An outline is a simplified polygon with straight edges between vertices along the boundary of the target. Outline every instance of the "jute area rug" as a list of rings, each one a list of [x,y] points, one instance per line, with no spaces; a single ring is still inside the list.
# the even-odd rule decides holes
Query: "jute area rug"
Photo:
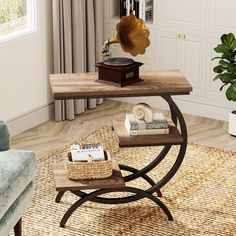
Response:
[[[58,150],[45,157],[38,160],[38,172],[35,181],[35,191],[31,206],[23,217],[23,234],[29,236],[43,235],[72,236],[95,236],[99,235],[104,236],[110,236],[114,235],[125,236],[179,235],[181,236],[204,235],[208,236],[213,235],[225,236],[232,235],[236,235],[236,153],[231,152],[227,152],[221,149],[192,144],[188,144],[186,156],[180,169],[167,185],[162,188],[163,197],[161,199],[169,209],[174,217],[174,221],[168,221],[166,216],[161,209],[149,200],[145,199],[132,203],[121,205],[108,205],[88,202],[77,209],[68,221],[65,228],[60,228],[59,225],[61,218],[67,210],[78,198],[70,193],[66,193],[62,199],[61,203],[55,203],[55,198],[56,194],[52,172],[52,164],[64,160],[64,154],[69,150],[69,145]],[[83,139],[77,141],[77,143],[86,142],[102,142],[110,152],[113,158],[119,162],[139,168],[143,167],[152,160],[159,151],[160,147],[119,148],[114,135],[110,127],[103,127],[92,133]],[[175,160],[176,154],[178,151],[179,146],[174,146],[168,155],[155,170],[151,172],[150,176],[157,181],[169,170]],[[132,185],[145,189],[149,187],[147,183],[141,180],[135,180]],[[112,193],[112,197],[117,195]]]

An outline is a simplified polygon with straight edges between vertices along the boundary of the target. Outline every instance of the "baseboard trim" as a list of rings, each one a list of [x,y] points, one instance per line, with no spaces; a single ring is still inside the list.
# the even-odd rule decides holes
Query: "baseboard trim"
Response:
[[[228,121],[228,118],[230,109],[218,106],[215,106],[206,104],[198,103],[187,101],[185,101],[174,98],[174,100],[178,106],[182,113],[184,113],[214,119],[226,121]],[[164,109],[168,109],[169,111],[169,108],[165,101],[159,97],[134,97],[130,98],[117,98],[111,100],[116,100],[129,103],[136,104],[140,102],[144,102],[156,108]]]
[[[218,106],[211,105],[199,103],[195,103],[193,102],[180,100],[174,99],[176,103],[177,103],[180,110],[184,113],[202,117],[205,117],[218,120],[228,121],[229,117],[229,112],[231,109]]]
[[[16,117],[10,120],[8,120],[6,121],[8,125],[10,133],[12,137],[27,130],[45,122],[53,118],[54,116],[54,103],[46,105],[42,106],[41,106],[33,110]]]

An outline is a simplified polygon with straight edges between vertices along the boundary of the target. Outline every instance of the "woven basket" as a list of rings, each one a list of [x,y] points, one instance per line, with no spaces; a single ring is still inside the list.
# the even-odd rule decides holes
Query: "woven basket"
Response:
[[[112,161],[111,159],[108,151],[105,151],[105,155],[107,155],[108,159],[103,161],[80,162],[72,162],[71,155],[70,151],[68,154],[66,163],[67,177],[72,180],[76,180],[95,179],[101,179],[110,177],[112,174]]]

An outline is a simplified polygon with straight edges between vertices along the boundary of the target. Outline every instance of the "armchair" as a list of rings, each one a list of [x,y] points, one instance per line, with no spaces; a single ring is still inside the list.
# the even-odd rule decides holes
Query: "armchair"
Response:
[[[22,236],[21,224],[21,220],[22,216],[29,204],[31,200],[33,193],[33,179],[36,173],[36,159],[35,154],[31,151],[27,151],[10,149],[10,135],[6,124],[2,121],[0,121],[0,236],[7,236],[14,227],[15,236]]]

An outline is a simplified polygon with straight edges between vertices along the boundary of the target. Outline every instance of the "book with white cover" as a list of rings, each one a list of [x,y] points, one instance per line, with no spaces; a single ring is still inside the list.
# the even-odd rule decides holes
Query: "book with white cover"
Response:
[[[126,0],[126,16],[129,16],[130,14],[131,7],[130,4],[130,0]]]
[[[80,161],[87,161],[90,159],[97,161],[104,160],[105,160],[103,145],[101,144],[87,144],[81,145],[75,144],[70,147],[71,154],[72,160],[73,162]]]
[[[145,4],[144,15],[144,21],[152,21],[153,19],[153,0],[145,0]]]
[[[143,15],[144,11],[144,8],[145,0],[139,0],[139,18],[140,18],[144,20],[144,13]]]
[[[169,134],[169,128],[154,129],[150,129],[136,130],[130,130],[129,127],[129,123],[126,119],[125,121],[125,126],[129,135],[133,136],[138,135],[150,135],[165,134]]]
[[[154,113],[154,117],[153,115],[154,120],[151,122],[144,122],[146,121],[136,119],[133,114],[126,114],[127,126],[128,126],[130,130],[137,130],[154,129],[167,129],[168,127],[168,123],[166,119],[164,117],[162,113]]]
[[[139,3],[139,10],[138,8],[139,14],[139,18],[143,19],[145,21],[152,21],[153,19],[153,0],[137,0]]]

